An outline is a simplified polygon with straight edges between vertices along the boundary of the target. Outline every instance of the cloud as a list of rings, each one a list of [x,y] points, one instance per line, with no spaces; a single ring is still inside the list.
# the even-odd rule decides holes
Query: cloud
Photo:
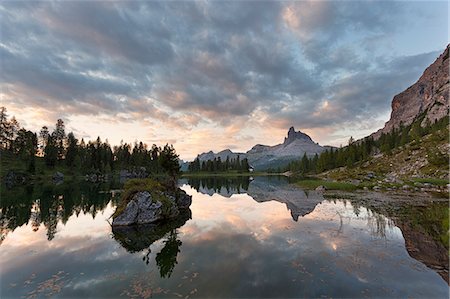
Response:
[[[396,38],[408,29],[404,24],[419,23],[425,28],[433,28],[427,16],[439,6],[427,6],[425,14],[408,3],[307,1],[295,2],[157,2],[117,2],[38,2],[4,2],[0,5],[1,23],[0,57],[1,61],[0,82],[3,104],[17,111],[31,108],[55,117],[93,116],[110,117],[114,123],[138,121],[144,126],[162,128],[163,135],[169,135],[169,130],[184,133],[206,127],[210,134],[217,128],[224,130],[236,124],[241,125],[238,135],[255,137],[253,129],[263,136],[263,126],[272,127],[276,130],[294,125],[303,129],[328,131],[330,126],[338,128],[374,119],[387,113],[392,96],[414,82],[428,64],[432,62],[437,52],[414,55],[393,51]],[[433,45],[432,50],[443,49],[443,45]],[[231,139],[220,143],[230,145]]]

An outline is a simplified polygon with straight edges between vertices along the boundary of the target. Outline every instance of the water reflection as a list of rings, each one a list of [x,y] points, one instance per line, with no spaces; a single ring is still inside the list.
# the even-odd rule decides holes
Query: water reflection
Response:
[[[102,188],[94,186],[57,186],[46,195],[33,187],[27,196],[21,191],[7,197],[2,196],[2,219],[10,230],[0,247],[0,296],[4,298],[39,297],[52,296],[79,298],[100,297],[110,298],[121,296],[132,298],[167,297],[219,297],[223,298],[238,297],[353,297],[403,297],[448,298],[448,286],[440,276],[412,257],[409,247],[416,242],[421,246],[418,251],[430,255],[438,237],[432,233],[443,219],[442,206],[431,205],[422,211],[413,208],[400,214],[398,209],[386,211],[357,200],[325,199],[314,192],[304,192],[290,187],[282,178],[257,178],[250,180],[244,193],[244,183],[239,182],[238,186],[228,185],[230,192],[226,195],[208,192],[197,184],[189,185],[187,180],[180,182],[184,191],[193,196],[192,213],[176,221],[158,226],[112,227],[106,222],[114,210],[115,197]],[[435,260],[436,266],[445,267],[443,260]],[[14,211],[24,214],[15,218]],[[49,239],[49,231],[57,232]]]
[[[65,225],[72,214],[79,215],[80,212],[89,213],[94,219],[98,212],[104,210],[108,203],[112,200],[118,200],[114,192],[101,192],[110,190],[118,186],[113,182],[105,184],[95,184],[83,182],[78,183],[66,183],[58,185],[48,184],[42,184],[28,185],[24,187],[18,187],[11,189],[1,188],[0,215],[0,244],[5,239],[7,234],[19,227],[30,223],[33,231],[39,230],[42,222],[46,230],[47,238],[50,242],[55,237],[58,221]]]
[[[405,240],[405,246],[410,256],[422,262],[429,267],[434,270],[449,284],[449,229],[448,225],[449,215],[448,201],[425,204],[419,202],[405,203],[399,202],[383,205],[367,201],[366,206],[374,213],[383,214],[384,221],[388,221],[387,225],[377,222],[376,228],[382,235],[386,225],[399,227]],[[350,201],[353,207],[361,208],[361,203],[354,199]]]
[[[248,176],[226,177],[217,177],[190,177],[186,179],[182,179],[179,181],[179,185],[188,184],[193,188],[199,192],[210,195],[217,194],[228,197],[233,194],[237,194],[246,193],[253,178]]]
[[[218,194],[226,197],[230,197],[234,194],[248,194],[251,198],[257,202],[277,201],[285,204],[290,213],[293,220],[298,222],[298,218],[306,215],[313,211],[317,204],[324,200],[321,192],[301,190],[289,184],[291,178],[283,176],[273,176],[257,177],[241,176],[239,177],[216,177],[208,178],[196,177],[180,180],[179,185],[187,184],[200,193],[209,195]]]
[[[112,226],[112,233],[115,240],[130,253],[138,253],[136,252],[146,251],[143,261],[148,265],[150,261],[150,255],[151,251],[150,246],[155,242],[163,238],[167,235],[167,237],[164,241],[164,246],[156,256],[155,260],[160,272],[161,278],[170,277],[177,262],[177,256],[180,251],[182,243],[178,238],[177,228],[183,226],[187,220],[191,218],[191,212],[189,209],[182,212],[177,218],[173,219],[169,222],[164,222],[157,224],[151,224],[127,226]]]

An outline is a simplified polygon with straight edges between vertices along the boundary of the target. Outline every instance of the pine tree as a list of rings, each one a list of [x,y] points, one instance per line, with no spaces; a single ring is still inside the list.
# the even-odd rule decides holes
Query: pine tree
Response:
[[[65,145],[66,141],[65,128],[64,122],[62,119],[58,119],[55,128],[54,132],[52,133],[54,140],[55,146],[57,150],[57,158],[58,160],[62,160],[64,158],[65,154]]]
[[[73,133],[72,132],[68,134],[67,139],[67,152],[65,157],[65,161],[68,167],[72,168],[74,165],[75,158],[77,155],[78,150],[77,145],[78,141],[75,137]]]
[[[47,144],[44,151],[45,151],[45,162],[48,167],[52,168],[55,166],[58,155],[58,150],[55,144],[55,140],[53,136],[49,136]]]

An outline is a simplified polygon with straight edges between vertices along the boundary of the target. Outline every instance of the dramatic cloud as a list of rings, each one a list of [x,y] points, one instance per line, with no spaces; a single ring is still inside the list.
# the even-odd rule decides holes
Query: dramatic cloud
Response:
[[[91,139],[100,133],[114,142],[131,138],[152,142],[173,142],[183,157],[191,158],[201,151],[228,146],[238,150],[245,150],[255,143],[277,143],[290,125],[306,131],[321,143],[338,144],[350,134],[360,137],[379,128],[389,111],[392,97],[414,82],[447,44],[447,3],[366,2],[316,1],[284,2],[141,2],[15,2],[3,1],[1,5],[0,81],[2,104],[24,124],[35,130],[55,122],[58,117],[64,118],[72,129]],[[129,135],[130,124],[140,127]],[[203,141],[214,139],[214,145]],[[97,125],[101,120],[104,130]]]

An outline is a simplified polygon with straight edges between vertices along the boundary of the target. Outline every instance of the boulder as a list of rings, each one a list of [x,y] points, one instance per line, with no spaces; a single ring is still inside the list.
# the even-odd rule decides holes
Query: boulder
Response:
[[[179,208],[182,209],[187,209],[192,203],[192,196],[188,195],[184,190],[179,190],[176,202]]]
[[[180,210],[187,210],[192,202],[192,197],[188,195],[182,190],[178,190],[176,195],[157,191],[153,192],[144,191],[134,194],[123,210],[119,214],[114,217],[112,224],[114,226],[122,226],[138,224],[149,224],[158,222],[163,220],[177,217],[180,213]]]

